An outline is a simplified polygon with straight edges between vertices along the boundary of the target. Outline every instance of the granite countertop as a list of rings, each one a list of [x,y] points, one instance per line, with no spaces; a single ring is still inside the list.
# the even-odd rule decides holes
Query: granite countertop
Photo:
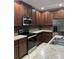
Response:
[[[14,36],[14,40],[17,40],[27,37],[26,35],[16,35],[18,36]]]
[[[30,31],[31,33],[35,33],[46,32],[52,32],[52,30],[38,30],[36,31]]]
[[[52,59],[50,58],[57,59],[64,59],[64,46],[56,45],[49,44],[45,43],[42,43],[41,45],[36,48],[33,52],[26,56],[21,59]]]
[[[30,33],[36,33],[37,34],[41,32],[53,32],[50,30],[39,30],[35,31],[30,31]],[[14,40],[18,40],[22,38],[27,37],[27,35],[15,35],[14,38]],[[28,39],[32,38],[33,37],[37,35],[31,35],[33,36],[29,36]],[[16,34],[16,33],[15,32],[15,34]]]

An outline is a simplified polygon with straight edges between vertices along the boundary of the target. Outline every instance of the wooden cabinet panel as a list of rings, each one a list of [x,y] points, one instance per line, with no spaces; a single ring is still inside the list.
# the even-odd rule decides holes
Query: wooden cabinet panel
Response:
[[[47,25],[52,25],[53,15],[53,13],[49,12],[48,14]]]
[[[60,9],[62,10],[54,11],[55,12],[51,11],[45,11],[41,12],[36,10],[34,12],[32,11],[32,7],[28,5],[22,3],[20,4],[15,2],[14,5],[14,25],[17,26],[21,26],[22,24],[22,17],[23,15],[27,16],[31,16],[32,18],[32,24],[35,25],[43,25],[41,26],[46,25],[52,25],[52,19],[55,18],[64,18],[64,10]]]
[[[38,11],[34,10],[36,11],[32,11],[32,24],[35,25],[42,25],[40,26],[47,25],[52,25],[53,13],[47,11],[43,11],[43,12]]]
[[[43,37],[44,41],[44,42],[48,43],[52,38],[52,32],[45,32],[43,33],[44,39]]]
[[[52,21],[53,17],[51,13],[47,11],[48,12],[44,12],[42,16],[43,17],[42,21],[43,19],[43,23],[41,24],[46,25],[52,25]]]
[[[29,7],[28,6],[27,11],[28,16],[32,17],[32,9],[33,8]]]
[[[20,40],[19,41],[19,53],[20,51],[19,56],[20,58],[24,56],[27,52],[27,45],[26,47],[27,43],[27,42],[25,38]]]
[[[18,49],[18,41],[15,41],[14,44],[14,59],[19,59],[19,55],[18,52],[19,54]]]
[[[38,40],[36,41],[37,45],[38,45],[44,42],[48,43],[51,39],[52,37],[52,32],[42,32],[38,34],[36,38]]]
[[[45,20],[45,12],[41,12],[41,16],[40,19],[41,17],[40,21],[41,25],[44,25],[46,23]]]
[[[51,15],[50,12],[43,12],[35,11],[37,12],[32,12],[32,21],[34,25],[51,25],[52,23]]]
[[[37,21],[38,25],[52,25],[52,20],[50,12],[41,12],[36,15],[38,17],[36,18],[38,22]]]
[[[51,22],[50,15],[50,11],[49,13],[48,11],[44,13],[44,25],[50,25],[50,20]]]
[[[33,11],[32,9],[32,25],[36,25],[37,21],[36,23],[36,11]]]
[[[64,10],[59,10],[55,12],[54,13],[54,18],[64,18]]]
[[[45,12],[44,15],[44,20],[43,18],[44,22],[43,21],[44,25],[47,25],[47,20],[48,16],[47,18],[48,15],[47,14],[49,13]]]
[[[41,13],[38,11],[32,11],[32,24],[35,25],[41,25],[41,21],[40,23],[41,19]]]
[[[19,16],[16,15],[19,15],[19,9],[20,9],[18,4],[16,3],[14,3],[14,25],[18,25],[19,23],[18,18],[19,20]]]
[[[27,48],[27,38],[24,38],[14,41],[14,59],[20,59],[25,55],[28,53]]]
[[[15,2],[14,5],[14,25],[17,26],[21,26],[22,24],[22,17],[24,14],[23,10],[24,12],[23,5]]]
[[[36,11],[36,25],[41,25],[41,13],[38,11]]]
[[[31,13],[32,7],[27,5],[22,2],[18,3],[19,2],[14,2],[14,26],[22,26],[22,16],[26,15],[24,16],[30,16],[31,18],[32,15],[32,11]]]
[[[18,45],[15,45],[14,48],[14,59],[19,59],[18,52]]]
[[[52,20],[55,18],[64,18],[64,10],[60,9],[62,10],[54,11],[47,11],[39,12],[41,11],[36,11],[32,14],[33,18],[32,16],[33,20],[33,23],[36,25],[43,25],[41,26],[46,25],[52,25]]]
[[[36,38],[37,39],[36,44],[38,45],[42,43],[43,41],[43,33],[39,33]]]
[[[23,6],[24,11],[23,11],[25,16],[27,16],[28,11],[27,10],[27,6]]]

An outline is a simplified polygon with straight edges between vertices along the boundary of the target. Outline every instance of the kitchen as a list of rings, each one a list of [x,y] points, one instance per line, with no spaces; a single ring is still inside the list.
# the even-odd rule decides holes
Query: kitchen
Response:
[[[45,1],[39,0],[41,1],[33,0],[35,1],[27,0],[14,0],[14,59],[44,59],[48,59],[48,57],[52,58],[50,54],[51,51],[50,50],[51,44],[46,45],[48,44],[46,43],[50,43],[50,42],[53,38],[56,35],[60,35],[60,37],[63,37],[64,35],[64,1],[62,0],[51,1],[51,0],[50,1],[44,0]],[[47,55],[43,54],[44,55],[42,58],[39,52],[37,51],[39,51],[45,46],[47,46],[47,48],[44,48],[48,50],[47,54],[48,53],[47,57],[48,56],[47,58],[45,58],[45,56]],[[61,46],[62,49],[60,49],[59,47],[57,51],[61,51],[61,50],[63,51],[59,54],[61,55],[64,55],[63,52],[64,54],[63,49],[65,49]],[[55,56],[52,57],[55,59],[57,59],[57,57]],[[60,57],[63,59],[64,57],[65,56]],[[26,19],[30,19],[31,20],[26,20]],[[33,55],[35,56],[37,57],[33,57]],[[44,52],[46,53],[45,49]],[[40,57],[38,56],[39,54],[40,56]],[[54,52],[53,49],[52,51]],[[47,3],[44,3],[45,2]],[[27,21],[24,21],[25,20]]]

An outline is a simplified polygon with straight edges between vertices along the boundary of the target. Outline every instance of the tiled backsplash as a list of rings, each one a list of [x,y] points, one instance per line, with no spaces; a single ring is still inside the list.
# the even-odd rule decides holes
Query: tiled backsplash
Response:
[[[14,33],[17,33],[19,28],[21,27],[19,26],[14,26]]]
[[[43,26],[31,26],[29,27],[29,31],[33,31],[42,30],[52,30],[52,26],[45,25]],[[16,26],[15,28],[14,26],[14,31],[15,33],[19,31],[17,30],[21,27],[20,26]]]

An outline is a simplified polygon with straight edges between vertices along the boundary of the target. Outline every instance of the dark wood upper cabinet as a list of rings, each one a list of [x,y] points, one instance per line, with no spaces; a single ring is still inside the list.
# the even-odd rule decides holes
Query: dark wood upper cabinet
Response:
[[[45,23],[45,12],[41,12],[41,18],[40,16],[41,20],[40,18],[41,25],[45,25],[46,21]]]
[[[18,25],[19,27],[20,22],[20,18],[19,20],[20,16],[20,12],[19,14],[20,10],[20,5],[19,5],[16,3],[14,3],[14,25],[17,26]]]
[[[49,12],[44,12],[34,11],[36,12],[32,12],[32,24],[35,25],[43,26],[44,25],[51,25],[52,24],[51,20],[52,22],[53,15],[51,18],[51,13]]]
[[[17,26],[22,26],[22,16],[25,16],[23,15],[32,17],[32,25],[42,25],[40,26],[47,25],[52,25],[52,22],[53,18],[64,18],[64,10],[60,9],[62,10],[52,11],[43,11],[43,12],[35,10],[36,11],[33,11],[31,10],[35,8],[32,8],[30,5],[26,4],[22,3],[24,2],[16,3],[18,2],[14,2],[14,25]]]
[[[62,10],[59,10],[55,12],[54,13],[54,18],[64,18],[64,10],[60,9]]]
[[[32,17],[32,8],[28,6],[27,11],[28,16]]]
[[[34,9],[34,12],[32,8],[32,25],[36,25],[37,21],[36,23],[36,11]]]
[[[51,13],[49,12],[41,12],[39,17],[38,22],[40,22],[39,25],[51,25],[52,23]],[[53,17],[53,16],[52,15],[52,17]]]
[[[45,21],[44,25],[47,25],[49,20],[48,19],[48,12],[45,12],[44,15],[44,23]]]
[[[39,26],[48,25],[52,25],[52,20],[55,18],[64,18],[64,10],[60,9],[62,10],[52,11],[44,11],[42,12],[38,11],[32,12],[32,21],[34,25],[41,25]]]
[[[38,11],[36,11],[36,25],[41,25],[41,13]]]
[[[19,2],[14,2],[14,26],[22,26],[22,16],[26,15],[24,16],[30,16],[31,18],[32,14],[32,7],[28,5],[23,3],[24,2],[17,3]]]

